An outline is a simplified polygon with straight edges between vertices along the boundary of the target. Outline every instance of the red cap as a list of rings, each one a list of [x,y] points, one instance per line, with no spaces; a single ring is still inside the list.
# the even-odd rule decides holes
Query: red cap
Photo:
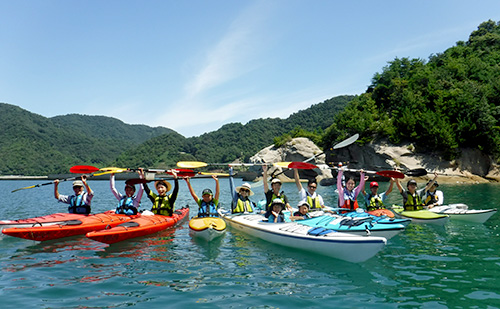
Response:
[[[371,182],[370,184],[370,188],[375,187],[379,187],[378,183],[374,181],[375,182]]]

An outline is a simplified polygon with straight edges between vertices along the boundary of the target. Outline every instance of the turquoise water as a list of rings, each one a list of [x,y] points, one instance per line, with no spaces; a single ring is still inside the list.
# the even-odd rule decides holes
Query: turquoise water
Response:
[[[1,308],[184,308],[191,306],[206,308],[301,308],[305,307],[368,308],[448,308],[500,308],[500,218],[497,212],[486,224],[469,224],[450,221],[443,227],[411,224],[405,231],[389,240],[385,249],[364,263],[354,264],[270,244],[230,229],[223,238],[209,244],[192,239],[186,221],[176,228],[148,237],[134,239],[110,246],[80,237],[42,243],[5,236],[0,237],[0,259],[1,277],[0,284]],[[55,202],[52,185],[11,193],[13,189],[35,184],[38,181],[0,181],[0,219],[17,219],[66,211],[65,205]],[[465,203],[476,209],[500,207],[500,185],[482,184],[478,185],[441,185],[447,203]],[[91,186],[96,193],[93,203],[93,212],[101,212],[115,207],[116,201],[110,191],[106,181],[91,181]],[[319,192],[330,206],[335,204],[336,196],[332,187],[320,187]],[[193,203],[184,182],[182,182],[177,207]],[[205,187],[215,188],[213,179],[196,179],[191,182],[198,193]],[[226,205],[229,201],[229,186],[226,179],[221,179],[221,202]],[[294,205],[298,200],[295,184],[285,184],[284,188]],[[257,201],[263,197],[263,187],[257,187],[252,200]],[[70,183],[61,183],[60,193],[71,193]],[[399,193],[393,192],[389,200],[396,203],[400,201]],[[143,208],[150,208],[150,201],[143,197]],[[195,215],[197,209],[191,208],[191,216]],[[380,184],[383,190],[387,184]]]

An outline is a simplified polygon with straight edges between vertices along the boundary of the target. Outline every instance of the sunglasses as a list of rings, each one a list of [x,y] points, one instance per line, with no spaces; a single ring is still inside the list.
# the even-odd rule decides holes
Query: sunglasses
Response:
[[[247,189],[240,189],[240,192],[251,192]]]
[[[309,186],[309,188],[316,189],[318,187],[314,186]]]

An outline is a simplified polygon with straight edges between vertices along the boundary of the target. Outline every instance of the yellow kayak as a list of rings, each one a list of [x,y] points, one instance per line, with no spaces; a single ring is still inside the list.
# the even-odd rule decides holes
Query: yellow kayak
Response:
[[[189,226],[194,236],[199,237],[205,239],[209,241],[220,236],[224,234],[226,229],[226,223],[222,218],[218,217],[203,217],[201,218],[197,217],[193,217],[189,222]]]
[[[448,221],[449,217],[448,215],[435,213],[425,209],[421,210],[411,211],[405,211],[402,206],[393,205],[392,210],[399,216],[405,218],[410,218],[413,223],[427,223],[431,224],[444,225]]]

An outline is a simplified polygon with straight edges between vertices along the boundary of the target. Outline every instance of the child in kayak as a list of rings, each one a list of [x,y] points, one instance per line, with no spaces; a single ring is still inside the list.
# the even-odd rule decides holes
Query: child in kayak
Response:
[[[391,178],[389,188],[384,192],[380,194],[378,194],[378,190],[379,186],[377,182],[374,181],[370,183],[370,192],[368,192],[365,196],[365,200],[367,207],[367,211],[373,211],[379,209],[386,209],[384,202],[389,194],[392,192],[394,182],[394,178]]]
[[[54,195],[56,199],[60,202],[64,203],[69,204],[68,209],[68,213],[83,214],[90,214],[91,210],[91,201],[94,195],[94,193],[89,186],[87,182],[87,176],[82,174],[81,180],[77,180],[73,182],[73,190],[75,194],[70,196],[64,195],[59,194],[58,189],[59,179],[54,180]],[[86,188],[87,192],[84,192]]]
[[[311,218],[309,214],[308,215],[309,209],[309,204],[307,201],[303,200],[299,202],[297,206],[298,207],[298,211],[293,214],[290,218],[292,221],[308,219]]]
[[[220,215],[218,211],[218,205],[220,190],[218,177],[212,174],[212,178],[216,181],[216,192],[214,196],[211,190],[207,188],[202,191],[202,197],[201,199],[197,196],[192,187],[189,180],[189,176],[185,178],[186,183],[193,198],[199,206],[198,217],[219,217]]]
[[[421,198],[426,206],[428,206],[428,208],[431,208],[435,206],[443,205],[444,201],[444,196],[442,191],[436,189],[439,185],[436,179],[437,179],[438,176],[436,172],[434,178],[434,179],[428,181],[428,182],[425,188],[419,191]]]
[[[342,185],[342,179],[344,168],[339,168],[337,178],[337,187],[339,202],[339,208],[346,208],[352,211],[356,210],[359,206],[358,207],[357,197],[361,191],[364,187],[365,183],[365,179],[364,170],[360,170],[360,183],[356,188],[356,184],[354,178],[350,177],[346,182],[344,188]]]
[[[138,212],[138,208],[140,207],[140,203],[143,193],[144,189],[142,184],[139,185],[139,190],[136,196],[134,196],[136,189],[134,185],[128,180],[126,181],[125,190],[125,195],[121,194],[115,187],[115,174],[111,172],[110,179],[110,188],[113,194],[118,200],[118,205],[115,211],[116,214],[136,215]],[[141,175],[141,172],[138,173]]]
[[[414,179],[410,179],[407,183],[407,191],[403,190],[398,178],[396,180],[396,184],[403,198],[403,205],[405,211],[411,211],[422,210],[424,205],[421,200],[420,196],[417,192],[417,183]]]
[[[271,205],[266,216],[268,218],[268,222],[273,223],[278,223],[285,222],[284,214],[283,213],[283,208],[286,206],[280,198],[277,198],[273,200]]]
[[[168,216],[172,216],[175,207],[175,203],[178,193],[179,188],[178,179],[176,173],[173,173],[174,179],[174,189],[171,195],[167,195],[167,193],[172,187],[170,183],[165,180],[159,180],[155,182],[155,187],[158,193],[158,195],[150,190],[146,183],[144,183],[144,190],[149,198],[153,204],[151,211],[155,214]],[[141,178],[144,178],[143,174],[144,173],[140,172]]]

